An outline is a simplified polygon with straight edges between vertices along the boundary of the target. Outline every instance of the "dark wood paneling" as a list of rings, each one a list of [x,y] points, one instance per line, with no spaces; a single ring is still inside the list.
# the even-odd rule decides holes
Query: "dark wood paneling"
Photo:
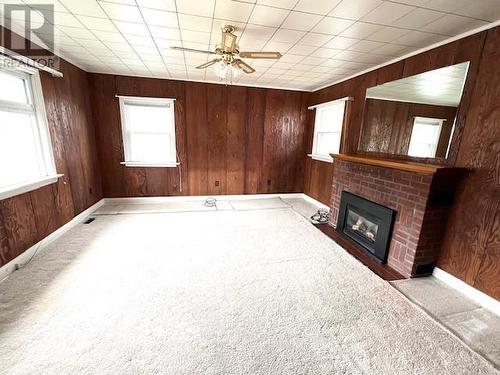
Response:
[[[359,118],[363,118],[364,94],[368,87],[453,64],[470,61],[469,69],[463,95],[458,111],[449,158],[441,163],[471,168],[471,172],[458,189],[456,200],[451,213],[439,265],[443,269],[496,298],[500,298],[500,193],[500,113],[499,100],[500,74],[498,69],[500,37],[500,28],[496,27],[420,54],[330,87],[315,92],[310,95],[309,106],[348,96],[353,98],[353,116],[346,125],[346,140],[343,144],[343,152],[353,151],[353,145],[360,141],[361,131]],[[319,196],[328,197],[330,193],[318,193],[323,189],[331,189],[331,169],[321,167],[322,163],[308,160],[305,187],[307,193],[321,200]],[[423,162],[436,162],[431,159]],[[311,126],[309,119],[307,125]]]
[[[208,141],[208,194],[226,194],[226,177],[227,167],[226,163],[227,157],[227,92],[226,87],[222,85],[209,85],[207,88],[207,121],[208,131],[207,135]]]
[[[500,59],[500,27],[488,31],[473,91],[460,148],[458,152],[457,165],[470,168],[471,172],[461,185],[449,221],[441,256],[438,266],[495,298],[500,299],[500,100],[500,71],[497,66]]]
[[[0,201],[0,266],[13,259],[84,210],[102,198],[101,183],[95,143],[95,132],[90,105],[87,73],[62,60],[60,68],[65,78],[54,78],[47,74],[41,72],[41,79],[53,151],[57,172],[65,175],[58,182],[24,194]]]
[[[245,185],[244,189],[245,193],[252,194],[263,192],[262,171],[264,133],[264,123],[266,103],[266,89],[248,88],[247,94],[246,131],[246,153],[245,158],[246,162]]]
[[[97,132],[97,143],[102,163],[104,196],[109,197],[164,195],[180,194],[189,195],[203,195],[278,192],[299,192],[303,190],[305,143],[305,117],[306,93],[281,90],[257,89],[244,87],[93,74],[91,78],[91,89],[96,92],[93,109]],[[183,173],[179,176],[179,168],[130,168],[119,164],[123,159],[122,138],[118,100],[116,94],[133,96],[172,97],[176,98],[176,132],[177,148]],[[183,190],[179,192],[180,178]]]
[[[189,195],[201,195],[208,194],[208,141],[207,112],[207,95],[206,91],[207,85],[199,83],[186,83],[186,108],[192,108],[195,110],[186,111],[187,137],[187,148],[189,152],[188,177],[187,183]]]
[[[360,150],[364,152],[374,152],[392,154],[407,155],[415,116],[426,117],[447,119],[443,124],[438,145],[436,152],[436,157],[445,157],[451,131],[457,110],[455,107],[439,106],[414,103],[402,102],[374,99],[367,99],[365,104],[363,125],[360,142]]]
[[[247,89],[244,87],[233,86],[228,88],[227,107],[227,188],[226,190],[227,194],[240,194],[245,191],[246,133],[246,117]]]

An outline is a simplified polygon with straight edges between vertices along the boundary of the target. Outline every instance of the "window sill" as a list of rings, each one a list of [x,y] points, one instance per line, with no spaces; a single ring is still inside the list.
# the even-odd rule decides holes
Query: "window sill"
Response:
[[[333,158],[321,155],[309,154],[307,155],[312,158],[314,160],[331,163],[333,163]]]
[[[0,190],[0,201],[11,197],[29,192],[40,188],[47,185],[57,182],[58,178],[62,177],[62,174],[57,174],[29,181],[14,185],[12,185]]]
[[[147,167],[170,168],[174,168],[180,165],[180,163],[157,163],[137,162],[120,162],[120,164],[125,166],[128,167]]]

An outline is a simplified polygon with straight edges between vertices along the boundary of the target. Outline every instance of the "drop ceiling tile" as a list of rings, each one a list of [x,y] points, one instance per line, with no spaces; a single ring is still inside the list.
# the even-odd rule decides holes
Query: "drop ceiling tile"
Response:
[[[153,25],[167,27],[178,27],[177,14],[173,12],[170,12],[150,9],[146,8],[142,8],[141,11],[144,18],[144,22],[145,22],[149,25]]]
[[[116,53],[133,53],[133,50],[128,43],[124,40],[124,42],[114,42],[104,41],[104,43],[108,48],[112,50]]]
[[[294,7],[297,2],[297,0],[256,0],[256,3],[261,5],[265,5],[273,7],[281,8],[290,10]],[[252,2],[254,1],[250,1],[248,2]]]
[[[498,0],[480,0],[478,1],[469,2],[466,6],[456,10],[455,13],[465,16],[491,21],[495,21],[500,19],[500,4]]]
[[[317,49],[317,47],[313,46],[298,45],[293,46],[289,51],[291,54],[307,56],[311,54],[313,51]]]
[[[352,38],[363,39],[376,32],[380,30],[383,26],[360,22],[356,22],[351,26],[341,33],[340,36]]]
[[[274,35],[271,41],[274,42],[295,43],[302,38],[305,34],[305,32],[301,31],[285,29],[279,29]]]
[[[112,32],[102,31],[96,30],[95,32],[94,30],[94,35],[100,40],[105,42],[126,43],[126,41],[122,35],[118,32]]]
[[[315,1],[307,0],[300,0],[295,7],[294,10],[299,11],[318,14],[321,15],[325,15],[329,13],[341,0],[313,0]]]
[[[307,33],[299,42],[299,44],[309,45],[318,47],[323,45],[327,42],[333,38],[332,36],[327,34],[313,33]]]
[[[179,28],[184,29],[198,31],[209,32],[212,27],[212,18],[196,16],[190,15],[180,14],[178,15],[179,21]]]
[[[361,40],[361,41],[349,47],[348,50],[350,50],[360,52],[369,52],[374,50],[384,45],[384,43],[380,42],[365,40]]]
[[[339,18],[329,17],[325,17],[319,24],[312,29],[313,32],[322,33],[333,35],[338,35],[349,27],[355,22]]]
[[[155,38],[163,39],[176,40],[180,40],[181,36],[180,37],[180,32],[178,28],[172,28],[157,26],[150,26],[149,29],[151,33],[151,35]]]
[[[282,25],[283,29],[284,28],[307,31],[316,25],[323,17],[319,15],[308,14],[299,12],[292,11],[285,20]]]
[[[335,37],[330,41],[325,44],[324,47],[330,48],[341,49],[345,49],[353,45],[358,42],[359,42],[359,39],[348,38],[340,36],[336,36],[338,37]]]
[[[426,25],[421,28],[422,31],[432,32],[446,35],[451,36],[476,28],[487,24],[487,22],[482,21],[460,16],[456,15],[448,14],[433,22]]]
[[[106,15],[97,1],[86,1],[64,0],[59,0],[60,4],[61,3],[74,14],[80,15],[97,17],[106,18]]]
[[[147,37],[131,35],[127,35],[126,37],[128,42],[135,47],[136,46],[146,46],[155,47],[154,41],[151,37]]]
[[[267,41],[265,40],[260,40],[252,39],[248,37],[247,38],[245,34],[239,41],[240,52],[241,51],[259,51],[263,49],[267,43]]]
[[[415,47],[409,47],[401,45],[396,44],[386,43],[385,45],[378,47],[376,51],[377,53],[378,54],[396,57],[399,56],[403,56],[415,50]]]
[[[176,4],[175,0],[137,0],[137,6],[142,7],[156,9],[174,12],[176,12]]]
[[[69,13],[54,12],[54,15],[53,24],[57,26],[63,26],[78,27],[82,26],[80,22],[76,17]]]
[[[214,12],[215,4],[215,0],[205,0],[201,1],[185,0],[176,0],[177,10],[179,13],[195,15],[208,17],[212,17]]]
[[[343,0],[328,14],[331,16],[349,19],[353,20],[357,20],[365,15],[374,9],[378,6],[382,4],[381,0]]]
[[[228,0],[217,0],[216,3],[214,15],[215,18],[224,19],[242,22],[247,22],[253,8],[253,4]]]
[[[396,39],[401,37],[409,32],[409,30],[398,28],[391,27],[387,26],[385,26],[380,29],[374,33],[368,36],[367,39],[370,40],[382,42],[391,42],[395,40]]]
[[[410,31],[410,32],[395,40],[394,43],[404,45],[418,47],[424,47],[445,39],[446,36],[417,31]]]
[[[129,35],[148,36],[150,35],[148,28],[145,24],[141,23],[134,23],[119,21],[114,21],[115,26],[116,26],[121,33]]]
[[[88,30],[83,28],[64,26],[58,26],[57,28],[72,38],[86,39],[89,40],[94,40],[97,38]]]
[[[109,19],[105,18],[101,18],[85,16],[76,16],[81,23],[87,28],[93,31],[97,30],[102,31],[117,31],[116,27],[113,24]]]
[[[427,8],[432,9],[444,12],[455,12],[462,8],[463,8],[471,4],[471,0],[430,0],[423,5]]]
[[[298,62],[304,58],[304,56],[302,55],[295,55],[290,53],[286,53],[285,55],[281,57],[280,62],[290,63],[293,64]]]
[[[363,21],[378,24],[391,26],[393,22],[407,14],[417,8],[410,6],[396,3],[389,2],[385,2],[360,19]]]
[[[334,49],[323,47],[322,47],[317,50],[312,52],[311,55],[312,56],[318,57],[329,58],[333,57],[337,54],[343,50],[338,49]]]
[[[250,17],[248,22],[256,25],[260,25],[272,27],[276,27],[280,26],[290,12],[287,10],[258,5],[256,5]]]
[[[208,45],[210,38],[210,34],[205,32],[186,30],[182,29],[184,30],[181,30],[181,37],[183,42],[191,42],[204,44],[206,46]]]
[[[100,2],[101,6],[109,17],[114,20],[124,21],[129,22],[137,22],[139,23],[143,21],[141,14],[136,6],[123,5],[119,4],[104,2]]]
[[[276,32],[277,28],[250,24],[247,24],[245,29],[242,35],[242,37],[260,40],[269,40],[273,35]]]
[[[307,56],[302,61],[301,60],[299,64],[304,65],[312,65],[314,66],[319,65],[327,60],[327,58],[323,58],[311,56]]]
[[[442,17],[443,13],[431,10],[421,8],[417,8],[409,13],[393,22],[392,25],[395,26],[402,27],[410,29],[419,29],[424,26]]]

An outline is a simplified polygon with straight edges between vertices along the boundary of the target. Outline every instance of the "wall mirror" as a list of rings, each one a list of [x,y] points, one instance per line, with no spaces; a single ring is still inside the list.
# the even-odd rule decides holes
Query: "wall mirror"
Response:
[[[363,120],[363,124],[359,148],[361,152],[370,152],[426,158],[447,158],[453,134],[457,112],[461,99],[469,65],[469,62],[459,64],[445,67],[372,87],[367,89]]]

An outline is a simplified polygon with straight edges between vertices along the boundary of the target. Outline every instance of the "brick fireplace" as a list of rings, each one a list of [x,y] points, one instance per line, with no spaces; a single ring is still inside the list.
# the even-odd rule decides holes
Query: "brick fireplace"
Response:
[[[405,277],[422,275],[431,273],[440,251],[441,240],[446,226],[448,211],[453,199],[454,188],[462,173],[460,169],[397,161],[390,161],[350,155],[334,155],[332,197],[331,195],[329,224],[335,227],[338,220],[342,191],[348,192],[396,211],[396,215],[386,263]]]

